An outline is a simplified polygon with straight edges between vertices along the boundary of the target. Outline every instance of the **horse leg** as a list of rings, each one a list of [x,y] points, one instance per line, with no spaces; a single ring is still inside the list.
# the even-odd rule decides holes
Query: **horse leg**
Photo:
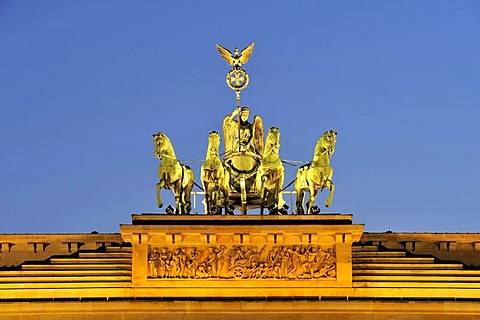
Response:
[[[268,208],[272,208],[273,214],[278,215],[279,213],[277,205],[275,193],[275,189],[273,188],[269,188],[265,190],[265,195],[267,206]]]
[[[228,171],[224,170],[223,178],[218,180],[219,186],[219,191],[223,196],[223,203],[219,203],[219,207],[223,207],[225,211],[225,215],[227,215],[229,211],[229,197],[230,187],[229,185],[230,181],[230,177]]]
[[[217,194],[215,182],[210,182],[209,185],[208,189],[206,193],[208,192],[208,197],[207,206],[208,214],[214,214],[214,208],[216,208]]]
[[[304,214],[304,207],[303,209],[304,198],[305,194],[303,189],[297,189],[296,192],[296,214],[300,214],[298,215]]]
[[[209,196],[208,189],[209,185],[207,180],[206,179],[205,174],[202,166],[202,183],[203,189],[205,193],[204,199],[202,202],[204,206],[204,212],[207,216],[209,213]]]
[[[208,187],[209,189],[209,184],[206,182],[203,183],[204,187],[205,195],[204,202],[205,210],[205,214],[209,215],[210,213],[210,193]]]
[[[283,207],[285,203],[283,196],[281,192],[281,185],[279,184],[277,184],[273,190],[274,198],[274,202],[277,206],[278,210],[278,212],[281,216],[283,213]],[[285,214],[288,214],[288,210],[287,213]]]
[[[218,199],[218,191],[217,186],[214,181],[214,186],[211,192],[210,201],[210,206],[211,214],[217,215],[218,213],[218,209],[217,205]]]
[[[214,191],[213,204],[216,209],[216,213],[217,215],[221,215],[222,213],[222,206],[220,201],[221,197],[221,193],[220,195],[221,190],[220,179],[215,179],[215,185],[214,183],[215,188]]]
[[[304,189],[301,184],[300,182],[301,178],[300,174],[298,174],[297,173],[295,182],[296,200],[296,214],[304,214],[303,201],[304,203]]]
[[[319,190],[320,189],[315,189],[315,187],[312,182],[312,184],[309,187],[309,198],[306,205],[307,205],[307,214],[311,214],[311,210],[314,205],[314,202],[318,194]]]
[[[229,209],[228,207],[229,205],[229,186],[227,185],[228,186],[223,186],[222,190],[224,202],[223,205],[225,212],[225,214],[227,214]]]
[[[325,204],[326,207],[330,207],[332,202],[334,191],[335,187],[332,181],[330,180],[328,180],[327,184],[327,188],[328,186],[330,190],[329,195]]]
[[[273,189],[272,190],[273,200],[272,198],[274,204],[276,205],[278,210],[278,214],[280,215],[282,214],[280,210],[282,208],[283,204],[284,203],[280,204],[280,190],[278,186],[279,185],[275,185]]]
[[[222,194],[221,189],[222,188],[218,187],[216,193],[216,198],[215,203],[217,210],[217,215],[222,215],[223,207],[223,206],[221,198]]]
[[[230,171],[224,169],[224,178],[222,182],[223,191],[224,201],[225,214],[229,213],[229,205],[230,185],[230,180],[231,178]],[[232,211],[231,215],[235,214]]]
[[[260,189],[260,194],[259,192],[260,198],[260,215],[264,215],[263,214],[265,203],[265,182],[266,178],[265,176],[261,176]]]
[[[175,181],[173,185],[172,186],[172,190],[174,194],[175,198],[176,209],[175,213],[178,214],[182,214],[183,212],[183,205],[181,197],[181,183],[180,179],[176,181]]]
[[[186,214],[190,214],[191,210],[191,192],[193,188],[193,183],[194,182],[190,183],[183,189],[183,200],[185,205],[184,206],[184,211]]]
[[[275,190],[274,190],[276,198],[275,200],[279,209],[282,208],[285,203],[282,192],[281,192],[284,181],[283,171],[280,177],[277,181],[275,185],[276,185]]]
[[[162,180],[160,180],[160,182],[156,184],[156,192],[157,204],[158,208],[161,208],[163,205],[163,203],[161,199],[160,191],[162,188],[164,184],[164,181]]]

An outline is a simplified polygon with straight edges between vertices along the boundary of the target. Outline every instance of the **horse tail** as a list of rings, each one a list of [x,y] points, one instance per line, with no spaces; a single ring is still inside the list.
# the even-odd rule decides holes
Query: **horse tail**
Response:
[[[302,189],[306,189],[308,188],[308,184],[307,173],[308,169],[310,169],[311,163],[310,163],[303,165],[298,169],[295,180],[295,189],[299,190]]]
[[[194,176],[193,171],[189,166],[181,164],[182,171],[181,174],[181,180],[182,188],[184,188],[188,186],[192,186],[193,188],[194,180]]]

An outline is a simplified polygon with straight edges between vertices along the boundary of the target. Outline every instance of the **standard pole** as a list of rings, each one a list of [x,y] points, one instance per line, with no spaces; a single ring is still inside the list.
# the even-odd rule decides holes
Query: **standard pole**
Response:
[[[240,126],[240,120],[241,122],[240,115],[240,111],[237,115],[238,127],[238,144],[239,152],[241,151],[240,138],[241,138],[240,135],[241,131]],[[240,108],[241,104],[240,99],[240,90],[237,90],[235,91],[236,95],[236,100],[237,108]]]

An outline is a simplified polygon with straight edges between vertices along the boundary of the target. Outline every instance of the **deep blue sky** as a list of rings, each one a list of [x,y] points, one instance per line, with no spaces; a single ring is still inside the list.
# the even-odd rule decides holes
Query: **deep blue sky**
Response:
[[[265,127],[279,126],[282,134],[280,155],[286,159],[310,160],[316,140],[330,128],[339,131],[336,152],[332,159],[336,192],[332,207],[322,212],[354,213],[354,223],[364,223],[366,231],[479,232],[480,128],[480,1],[241,1],[2,1],[0,8],[0,233],[37,233],[118,232],[118,223],[130,223],[130,213],[159,212],[155,205],[156,172],[159,162],[153,155],[152,133],[163,131],[170,135],[179,159],[192,160],[205,158],[208,131],[221,129],[222,118],[235,108],[234,94],[224,83],[229,68],[215,49],[216,42],[231,49],[257,42],[253,54],[245,68],[250,76],[250,85],[242,94],[242,103],[263,117]],[[292,181],[295,171],[288,166],[285,181]],[[327,195],[325,191],[317,201],[323,204]],[[188,163],[194,167],[199,177],[199,163]]]

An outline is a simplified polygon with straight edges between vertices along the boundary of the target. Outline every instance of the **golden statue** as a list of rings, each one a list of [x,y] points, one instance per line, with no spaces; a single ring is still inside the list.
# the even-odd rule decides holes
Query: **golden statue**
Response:
[[[284,201],[281,192],[284,180],[284,168],[279,156],[280,140],[280,130],[276,127],[270,127],[267,136],[265,144],[265,150],[256,177],[256,187],[260,195],[260,214],[263,214],[264,207],[276,207],[277,211],[284,205]]]
[[[304,200],[304,192],[309,190],[309,198],[306,204],[307,214],[316,213],[311,210],[314,205],[314,201],[319,191],[321,191],[325,188],[329,188],[330,192],[325,204],[326,207],[330,207],[332,200],[335,187],[332,181],[333,170],[330,164],[330,159],[335,150],[335,147],[337,132],[330,130],[322,134],[316,145],[312,162],[299,168],[296,176],[295,185],[295,189],[297,194],[296,203],[296,214],[304,214],[303,202]]]
[[[190,196],[194,183],[194,174],[192,169],[185,165],[181,165],[176,158],[174,150],[170,140],[165,133],[158,132],[160,133],[153,134],[154,154],[161,162],[158,171],[159,181],[156,185],[157,204],[160,209],[163,205],[160,195],[161,188],[167,189],[172,188],[175,198],[177,214],[189,214],[191,210],[191,203]]]
[[[212,130],[209,134],[206,158],[201,168],[201,178],[205,194],[205,200],[206,214],[221,214],[223,205],[226,214],[228,212],[230,184],[230,175],[228,171],[226,171],[220,159],[219,154],[220,136],[218,132]]]
[[[234,109],[231,115],[226,116],[223,121],[224,149],[225,155],[224,162],[230,160],[234,168],[240,172],[251,172],[262,157],[264,146],[264,138],[263,121],[259,116],[255,116],[253,124],[247,121],[251,110],[247,107],[243,107]],[[233,119],[237,115],[238,120]]]
[[[246,214],[248,200],[247,195],[255,186],[255,176],[262,158],[264,147],[264,140],[263,121],[259,116],[255,116],[253,124],[247,121],[251,110],[246,107],[241,108],[237,107],[232,113],[224,118],[223,127],[225,155],[223,161],[224,166],[229,170],[231,177],[230,185],[232,189],[240,193],[241,201],[242,214]],[[235,198],[235,193],[229,195]],[[238,207],[238,202],[233,205]],[[237,121],[233,118],[237,116]]]
[[[201,168],[201,178],[205,193],[206,214],[221,214],[224,207],[226,213],[233,213],[232,208],[240,208],[243,215],[247,214],[247,209],[259,208],[262,215],[265,207],[273,210],[270,214],[278,213],[285,214],[288,208],[283,200],[282,193],[284,178],[284,168],[279,156],[280,140],[279,128],[271,127],[264,142],[263,120],[258,116],[254,116],[253,123],[249,122],[250,108],[240,106],[240,92],[247,87],[249,80],[248,75],[242,67],[248,62],[252,54],[255,43],[253,42],[240,52],[237,47],[232,52],[217,44],[217,49],[221,56],[232,68],[227,74],[226,81],[228,85],[236,94],[236,108],[223,119],[224,158],[221,160],[218,152],[220,141],[218,132],[210,132],[206,158]],[[312,162],[299,168],[295,179],[296,201],[296,214],[305,214],[304,203],[305,192],[309,191],[309,197],[306,203],[306,214],[319,213],[319,208],[313,204],[318,192],[327,187],[331,190],[324,206],[330,207],[335,187],[332,181],[333,170],[330,164],[330,158],[334,153],[337,132],[330,130],[322,134],[316,145]],[[156,186],[158,207],[162,207],[160,188],[172,189],[175,196],[176,213],[185,214],[190,213],[191,207],[190,196],[194,183],[193,171],[188,166],[182,165],[177,160],[169,139],[165,134],[160,132],[154,135],[155,156],[162,161],[158,169],[159,181]],[[218,254],[212,250],[211,255]],[[159,254],[155,253],[154,258]]]

